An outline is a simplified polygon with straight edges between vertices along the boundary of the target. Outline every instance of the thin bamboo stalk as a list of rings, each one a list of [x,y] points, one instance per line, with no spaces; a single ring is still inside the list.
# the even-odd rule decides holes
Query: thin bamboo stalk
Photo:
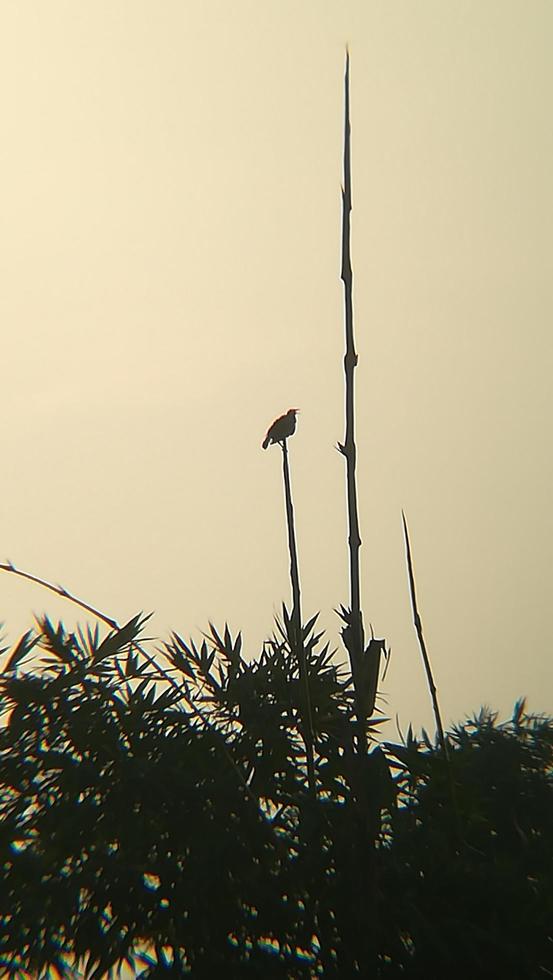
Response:
[[[351,158],[350,141],[351,137],[349,87],[349,51],[346,60],[345,85],[345,113],[343,166],[344,170],[344,182],[342,190],[342,255],[341,276],[344,287],[346,353],[344,358],[346,426],[345,433],[345,441],[341,449],[346,459],[350,570],[351,609],[358,622],[358,628],[362,630],[360,599],[359,551],[362,543],[360,533],[357,501],[356,478],[355,409],[355,383],[354,372],[358,362],[358,356],[355,349],[353,311],[353,275],[350,250],[351,224],[350,217],[352,208],[351,187]]]
[[[434,678],[426,646],[421,619],[418,608],[412,557],[409,535],[405,514],[402,509],[402,516],[410,593],[414,624],[418,639],[431,698],[439,741],[446,759],[448,759],[448,749],[444,731]]]
[[[316,793],[316,785],[314,763],[314,737],[310,694],[306,655],[302,629],[301,598],[294,515],[287,444],[285,438],[280,444],[282,449],[283,459],[283,475],[285,494],[288,540],[290,559],[290,574],[292,590],[292,632],[295,649],[298,658],[300,677],[304,691],[305,710],[303,727],[306,756],[308,783],[311,792]]]
[[[355,413],[355,371],[358,361],[358,356],[355,348],[353,306],[353,275],[351,259],[351,217],[352,203],[351,180],[351,140],[349,74],[349,51],[346,56],[342,204],[342,250],[341,273],[344,289],[345,351],[344,362],[345,384],[345,440],[337,447],[346,460],[347,505],[350,593],[350,609],[342,612],[342,618],[346,618],[347,625],[342,634],[349,656],[355,693],[358,725],[358,744],[360,751],[367,752],[366,726],[367,706],[374,711],[374,698],[371,708],[367,698],[367,666],[365,662],[365,639],[361,605],[360,566],[360,550],[362,542],[360,532],[357,497],[356,474]],[[377,675],[380,658],[371,658],[371,670],[376,667]],[[371,684],[376,691],[378,676],[372,678]]]

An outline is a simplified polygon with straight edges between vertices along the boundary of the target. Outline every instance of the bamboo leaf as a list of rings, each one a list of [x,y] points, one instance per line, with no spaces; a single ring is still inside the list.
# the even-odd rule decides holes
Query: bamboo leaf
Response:
[[[7,671],[15,670],[18,665],[31,651],[37,644],[40,638],[33,630],[28,630],[20,639],[12,654],[8,660],[4,670]]]

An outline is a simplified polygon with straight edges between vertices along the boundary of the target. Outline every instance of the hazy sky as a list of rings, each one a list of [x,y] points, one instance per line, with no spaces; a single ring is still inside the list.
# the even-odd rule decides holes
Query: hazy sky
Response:
[[[553,205],[553,5],[550,0],[334,0],[195,0],[0,0],[0,268],[2,497],[0,559],[62,584],[122,621],[140,610],[155,610],[151,633],[197,633],[211,620],[241,630],[253,656],[289,591],[280,450],[259,448],[267,424],[292,405],[302,410],[290,449],[305,616],[318,610],[337,644],[336,605],[348,601],[344,462],[333,447],[343,436],[343,314],[339,273],[344,49],[351,51],[353,217],[363,609],[366,620],[394,649],[383,690],[402,723],[430,724],[431,716],[409,605],[399,510],[406,508],[412,539],[421,610],[445,718],[456,720],[487,702],[504,712],[525,693],[533,710],[552,710],[552,418]],[[83,620],[70,605],[2,572],[0,614],[12,639],[40,612]]]

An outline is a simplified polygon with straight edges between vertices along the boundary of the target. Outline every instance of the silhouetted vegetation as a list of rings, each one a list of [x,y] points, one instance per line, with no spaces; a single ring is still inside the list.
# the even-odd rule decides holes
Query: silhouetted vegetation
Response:
[[[105,625],[72,632],[44,617],[4,657],[0,686],[0,977],[86,976],[98,980],[126,965],[137,976],[340,978],[540,978],[553,975],[553,720],[528,714],[522,701],[503,724],[488,710],[445,733],[417,604],[411,547],[404,522],[413,613],[436,720],[437,739],[409,732],[398,744],[382,741],[376,691],[387,644],[373,636],[365,646],[359,566],[360,536],[355,472],[353,307],[350,238],[349,60],[346,75],[342,257],[346,315],[346,436],[339,448],[346,461],[350,571],[350,604],[338,607],[347,664],[325,641],[314,618],[303,622],[287,440],[295,429],[295,409],[272,424],[264,443],[282,446],[292,600],[257,657],[243,651],[241,636],[211,627],[200,644],[175,633],[157,648],[144,634],[146,619],[138,615],[124,626],[63,589],[5,563],[0,569],[35,581],[78,605]]]
[[[12,652],[0,684],[5,726],[0,730],[2,867],[0,892],[1,952],[4,975],[71,975],[78,964],[88,976],[99,977],[124,960],[146,978],[168,973],[213,976],[539,977],[553,966],[551,935],[553,895],[553,722],[527,715],[519,704],[510,722],[501,725],[487,712],[449,733],[450,763],[456,788],[457,814],[452,811],[443,752],[426,736],[419,742],[410,731],[402,744],[376,746],[363,757],[354,750],[355,699],[350,678],[315,634],[315,622],[304,627],[315,743],[316,796],[307,779],[300,665],[293,649],[291,620],[285,615],[279,632],[253,662],[243,655],[240,638],[214,631],[199,647],[175,634],[157,655],[167,668],[161,673],[141,655],[139,619],[101,639],[98,632],[70,633],[44,619]],[[379,727],[374,719],[366,727],[370,736]],[[362,854],[368,834],[374,846]]]

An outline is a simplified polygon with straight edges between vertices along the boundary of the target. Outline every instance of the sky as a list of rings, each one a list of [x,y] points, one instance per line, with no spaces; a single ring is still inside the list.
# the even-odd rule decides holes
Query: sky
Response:
[[[172,630],[199,638],[209,621],[243,632],[246,654],[255,657],[290,591],[280,450],[259,448],[268,423],[292,406],[302,409],[290,454],[305,619],[316,611],[342,659],[336,607],[349,597],[344,460],[333,447],[344,437],[343,298],[339,273],[345,47],[351,51],[352,243],[357,369],[357,422],[362,594],[364,621],[393,648],[380,706],[399,727],[432,725],[432,713],[411,617],[400,509],[409,522],[421,614],[445,722],[452,723],[488,704],[505,716],[520,695],[534,711],[552,711],[552,498],[553,126],[551,122],[553,7],[549,0],[395,0],[234,0],[117,0],[3,0],[0,9],[0,328],[2,504],[0,510],[0,558],[72,591],[122,623],[140,610],[154,613],[147,632],[161,641]],[[43,612],[70,625],[87,618],[70,604],[6,572],[0,572],[0,619],[11,642]]]

